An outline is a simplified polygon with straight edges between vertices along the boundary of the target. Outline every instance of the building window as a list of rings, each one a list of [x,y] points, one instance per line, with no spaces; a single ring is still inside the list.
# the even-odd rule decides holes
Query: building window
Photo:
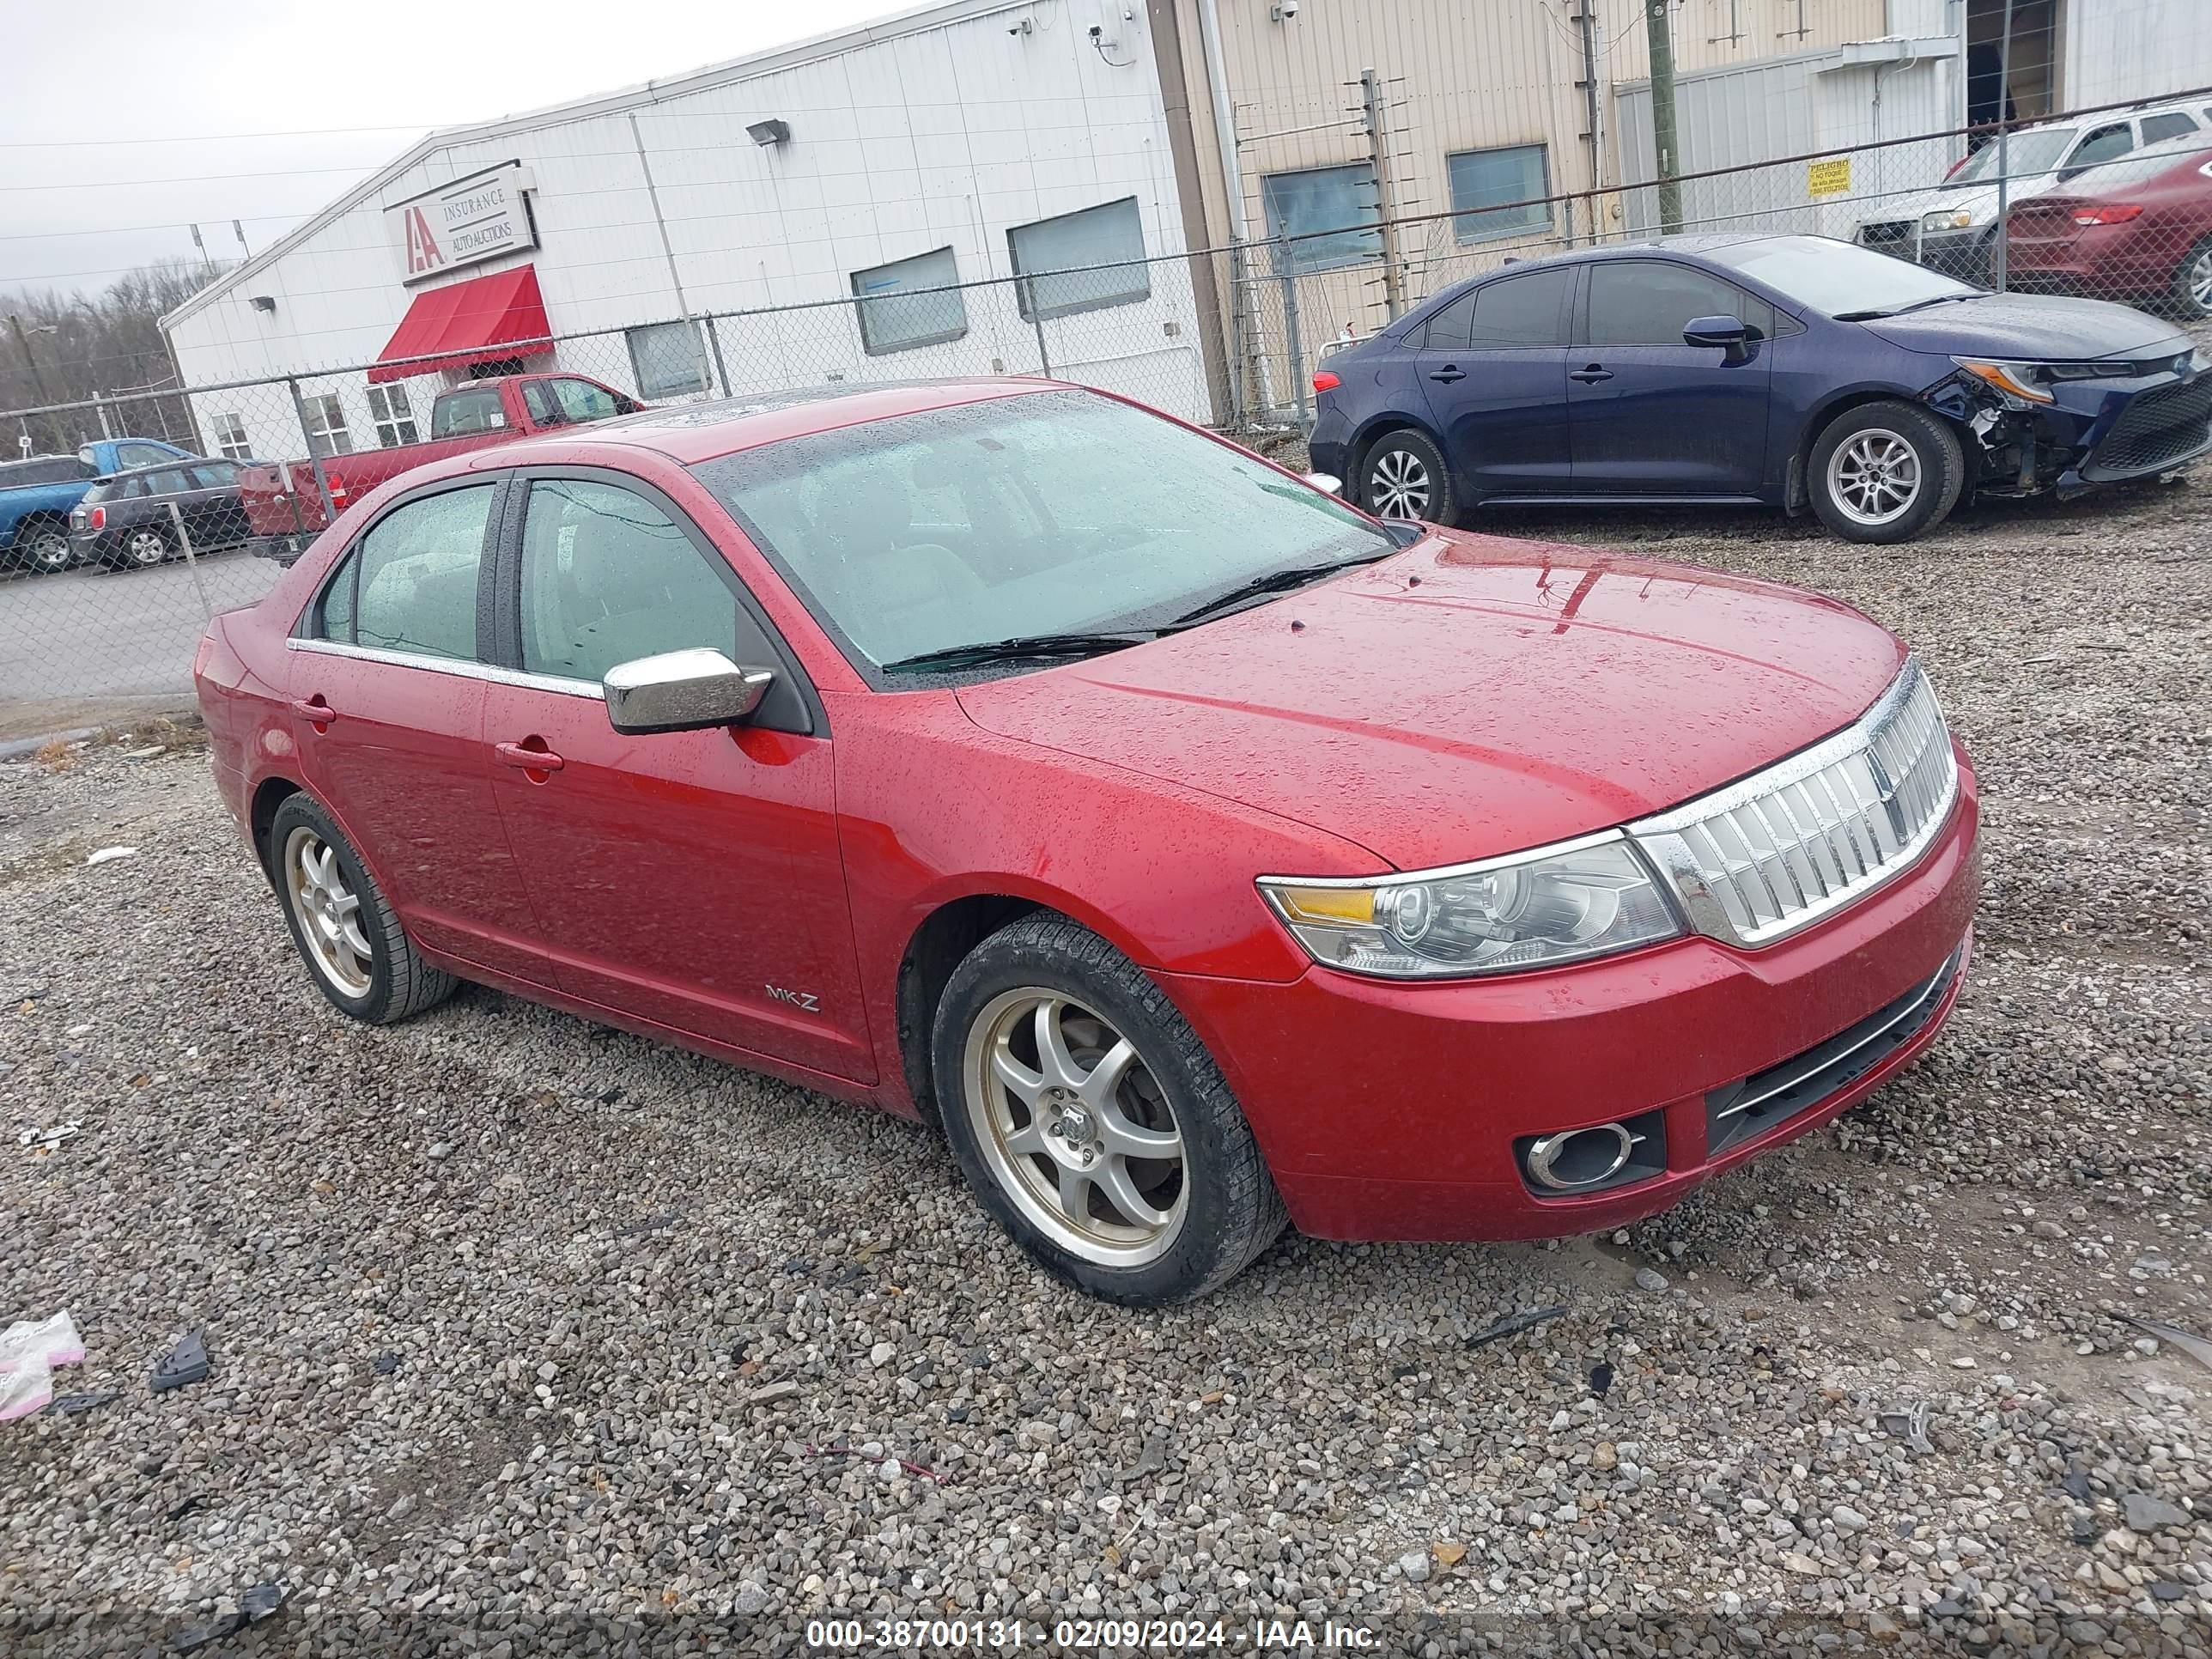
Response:
[[[247,459],[251,456],[250,442],[240,415],[235,411],[216,413],[213,417],[213,428],[217,448],[223,457],[233,459]]]
[[[1455,237],[1463,244],[1550,228],[1553,219],[1549,202],[1532,199],[1549,193],[1545,146],[1539,144],[1451,154],[1446,157]]]
[[[864,349],[868,355],[884,355],[961,338],[969,330],[963,295],[955,286],[959,278],[953,249],[948,247],[852,273],[850,278]]]
[[[1048,319],[1140,301],[1151,296],[1151,284],[1137,201],[1133,197],[1010,229],[1007,233],[1020,313],[1024,319]]]
[[[1380,198],[1372,165],[1361,164],[1274,173],[1262,178],[1262,196],[1270,238],[1301,237],[1281,244],[1277,253],[1277,270],[1301,273],[1345,268],[1382,257],[1382,234],[1378,227],[1381,220]],[[1334,234],[1306,236],[1313,231]]]
[[[649,399],[703,393],[709,389],[703,346],[695,324],[681,320],[629,329],[626,338],[641,396]]]
[[[386,448],[417,442],[418,434],[404,386],[394,385],[386,386],[373,386],[367,390],[367,401],[377,433],[379,445]]]
[[[311,451],[319,455],[350,453],[353,447],[339,397],[335,392],[304,396],[301,401]]]

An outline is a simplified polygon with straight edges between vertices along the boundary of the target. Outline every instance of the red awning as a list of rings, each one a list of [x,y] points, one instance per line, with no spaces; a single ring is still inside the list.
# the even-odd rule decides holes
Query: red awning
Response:
[[[447,370],[464,371],[476,364],[551,349],[550,332],[533,264],[434,288],[418,294],[367,377],[374,384]]]

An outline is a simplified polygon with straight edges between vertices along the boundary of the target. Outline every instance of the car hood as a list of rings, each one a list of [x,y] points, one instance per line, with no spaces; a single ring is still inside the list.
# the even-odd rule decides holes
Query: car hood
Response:
[[[2172,323],[2130,307],[2104,301],[2053,295],[1993,294],[1967,301],[1936,305],[1893,318],[1872,319],[1862,325],[1879,337],[1905,349],[1935,354],[1983,356],[1996,358],[2058,362],[2163,355],[2156,347],[2178,353],[2188,344]]]
[[[1999,201],[1995,185],[1964,184],[1936,186],[1921,191],[1885,199],[1866,212],[1857,222],[1862,225],[1917,222],[1925,214],[1938,211],[1950,213],[1963,209],[1972,213],[1978,227],[1993,222]],[[2018,181],[2012,193],[2016,197],[2047,185],[2055,175],[2044,175]]]
[[[1243,802],[1358,843],[1398,868],[1420,868],[1511,852],[1618,824],[1679,803],[1766,765],[1850,723],[1899,672],[1905,648],[1880,626],[1842,604],[1775,586],[1572,548],[1439,532],[1390,560],[1170,637],[1068,666],[972,685],[957,693],[969,716],[986,730]]]

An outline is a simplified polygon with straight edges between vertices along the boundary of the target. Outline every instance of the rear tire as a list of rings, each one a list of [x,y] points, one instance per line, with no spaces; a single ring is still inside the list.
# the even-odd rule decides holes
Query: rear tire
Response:
[[[124,532],[112,568],[149,568],[166,562],[174,550],[168,532],[154,526],[141,526]]]
[[[1128,1306],[1159,1306],[1194,1299],[1227,1282],[1264,1250],[1285,1226],[1285,1213],[1249,1127],[1213,1059],[1158,986],[1105,940],[1063,915],[1030,915],[984,939],[951,974],[933,1025],[933,1075],[946,1137],[968,1182],[991,1215],[1048,1272],[1091,1294]]]
[[[39,574],[56,574],[69,569],[76,561],[65,529],[52,524],[40,524],[19,532],[19,543],[22,544],[21,563]]]
[[[420,957],[373,876],[329,814],[311,796],[297,792],[279,805],[269,830],[265,857],[294,943],[319,989],[340,1012],[370,1024],[391,1024],[432,1007],[451,996],[459,981]]]
[[[1391,430],[1372,441],[1361,459],[1355,489],[1357,502],[1378,517],[1415,519],[1447,526],[1455,523],[1459,507],[1449,467],[1437,446],[1424,434],[1411,428]]]
[[[1807,469],[1808,491],[1815,511],[1832,533],[1851,542],[1881,544],[1909,541],[1941,522],[1953,510],[1965,485],[1965,456],[1956,432],[1939,417],[1905,402],[1885,400],[1846,410],[1822,430],[1812,447]]]
[[[2171,289],[2172,303],[2184,319],[2196,322],[2212,318],[2212,236],[2205,237],[2191,248],[2178,267]]]

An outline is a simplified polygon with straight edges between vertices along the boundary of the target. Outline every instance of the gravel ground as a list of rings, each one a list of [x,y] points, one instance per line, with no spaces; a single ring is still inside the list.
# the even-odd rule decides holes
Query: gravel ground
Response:
[[[116,1393],[93,1410],[0,1425],[0,1652],[134,1652],[229,1615],[251,1586],[283,1584],[284,1607],[225,1646],[240,1651],[803,1651],[809,1616],[1026,1616],[1033,1647],[1063,1618],[1223,1618],[1223,1651],[1253,1651],[1255,1618],[1349,1622],[1386,1653],[1830,1651],[2212,1653],[2212,1371],[2118,1317],[2133,1314],[2212,1334],[2212,1076],[2204,932],[2211,798],[2212,484],[2143,489],[2067,507],[1978,511],[1911,549],[1856,550],[1759,514],[1516,517],[1508,532],[1612,544],[1832,591],[1899,629],[1924,654],[1984,776],[1988,886],[1973,978],[1946,1036],[1920,1066],[1850,1116],[1630,1233],[1538,1246],[1350,1249],[1289,1238],[1206,1304],[1156,1316],[1097,1306],[1035,1274],[968,1199],[945,1153],[924,1131],[479,990],[388,1031],[345,1024],[313,993],[194,754],[88,747],[69,770],[0,765],[0,1091],[10,1128],[81,1121],[82,1133],[42,1156],[0,1144],[0,1319],[72,1309],[88,1352],[60,1387]],[[147,1367],[185,1330],[205,1333],[212,1376],[155,1396]],[[1504,1314],[1563,1306],[1560,1317],[1492,1341],[1472,1340]],[[136,856],[88,868],[88,851],[118,842]]]

